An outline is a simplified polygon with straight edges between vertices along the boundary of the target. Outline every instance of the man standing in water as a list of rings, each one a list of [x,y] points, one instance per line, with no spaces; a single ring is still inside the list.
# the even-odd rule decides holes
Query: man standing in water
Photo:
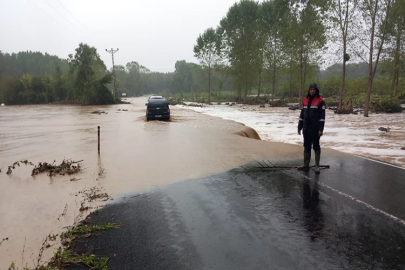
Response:
[[[311,83],[309,87],[308,93],[303,102],[303,106],[301,110],[300,117],[298,125],[298,134],[301,135],[301,130],[303,131],[304,145],[304,165],[298,167],[298,170],[309,170],[309,166],[311,158],[311,145],[315,153],[315,173],[319,175],[320,171],[319,166],[321,150],[320,145],[320,138],[323,134],[325,119],[325,111],[326,105],[324,100],[319,94],[319,90],[316,83]]]

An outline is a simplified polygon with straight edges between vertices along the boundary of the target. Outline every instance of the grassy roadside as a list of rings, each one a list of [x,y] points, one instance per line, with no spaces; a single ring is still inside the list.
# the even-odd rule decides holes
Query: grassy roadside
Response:
[[[98,236],[97,232],[118,228],[122,225],[115,223],[91,223],[89,217],[67,231],[62,233],[59,237],[62,244],[47,263],[43,264],[41,262],[43,251],[50,247],[48,241],[55,241],[58,235],[49,235],[44,241],[38,255],[34,268],[24,267],[20,269],[16,267],[13,261],[7,270],[61,270],[71,265],[82,265],[91,269],[109,270],[107,264],[109,257],[103,257],[99,258],[92,254],[77,254],[72,251],[71,246],[72,241],[76,239],[94,237]],[[93,214],[97,214],[97,209]]]

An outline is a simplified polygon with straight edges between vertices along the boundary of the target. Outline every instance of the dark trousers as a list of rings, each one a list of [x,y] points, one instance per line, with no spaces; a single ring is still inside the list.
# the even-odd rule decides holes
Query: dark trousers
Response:
[[[320,138],[318,132],[319,131],[314,132],[310,132],[306,131],[308,132],[303,132],[304,142],[304,152],[309,153],[311,153],[311,145],[316,153],[317,152],[321,150],[320,145]]]

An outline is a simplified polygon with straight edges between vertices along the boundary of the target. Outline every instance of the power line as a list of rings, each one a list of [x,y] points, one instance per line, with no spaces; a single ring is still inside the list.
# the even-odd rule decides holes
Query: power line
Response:
[[[71,24],[76,28],[77,26],[72,23],[69,19],[62,14],[50,4],[49,4],[47,0],[44,0],[47,5],[49,6],[62,17],[64,18]]]
[[[87,28],[73,15],[62,3],[58,0],[56,1],[72,16],[83,28],[87,30]]]
[[[42,12],[46,14],[47,16],[51,18],[56,22],[65,28],[78,37],[81,38],[78,34],[74,32],[69,28],[64,25],[57,20],[42,9],[29,0],[27,0],[30,4],[34,6]]]
[[[94,42],[96,39],[93,35],[78,19],[58,0],[56,1],[73,17],[81,26],[93,40]]]

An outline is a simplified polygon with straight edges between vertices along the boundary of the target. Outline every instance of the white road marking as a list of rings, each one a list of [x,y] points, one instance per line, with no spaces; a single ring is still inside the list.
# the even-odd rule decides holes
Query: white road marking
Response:
[[[401,169],[405,170],[405,168],[403,167],[398,166],[387,162],[383,162],[375,159],[367,158],[367,157],[354,154],[351,155],[364,159],[371,161],[372,161],[382,164],[390,166]]]
[[[322,186],[331,190],[341,195],[354,201],[367,207],[368,208],[373,210],[395,221],[396,221],[405,226],[405,221],[397,217],[386,212],[371,205],[352,196],[342,192],[327,185],[318,181],[318,185]],[[301,174],[303,177],[309,180],[312,180],[317,181],[315,180],[302,174]]]

